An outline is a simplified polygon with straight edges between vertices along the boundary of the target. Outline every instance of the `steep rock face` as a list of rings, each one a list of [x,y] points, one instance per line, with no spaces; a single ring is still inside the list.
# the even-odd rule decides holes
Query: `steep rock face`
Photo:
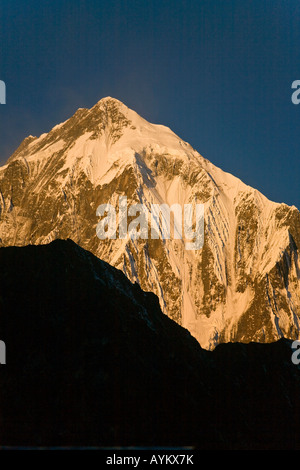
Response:
[[[58,238],[70,238],[102,259],[122,270],[130,280],[138,282],[142,288],[157,294],[163,312],[190,331],[204,348],[214,348],[220,341],[257,341],[268,342],[283,336],[294,339],[299,337],[300,283],[299,249],[300,243],[300,216],[297,208],[271,202],[256,190],[244,184],[240,180],[216,167],[165,126],[150,124],[119,101],[111,98],[103,98],[92,109],[80,109],[70,119],[37,138],[31,136],[26,139],[0,170],[0,237],[2,246],[34,244],[44,244]],[[100,218],[95,213],[100,204],[111,204],[119,211],[119,196],[126,196],[128,206],[142,203],[148,212],[153,204],[204,204],[205,231],[203,248],[199,250],[185,250],[185,240],[153,238],[133,240],[129,238],[99,240],[95,231]]]

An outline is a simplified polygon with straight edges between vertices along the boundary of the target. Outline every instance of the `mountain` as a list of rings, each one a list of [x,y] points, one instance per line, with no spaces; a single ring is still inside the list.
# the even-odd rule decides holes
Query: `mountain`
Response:
[[[108,97],[101,100],[90,109],[78,109],[74,116],[39,137],[28,136],[0,170],[0,246],[36,244],[47,244],[53,240],[69,238],[98,257],[123,271],[130,280],[139,284],[143,290],[155,293],[158,297],[162,311],[180,325],[188,329],[204,348],[211,349],[221,342],[270,342],[283,337],[294,339],[299,337],[300,289],[299,247],[300,243],[300,214],[296,207],[270,201],[259,192],[233,176],[216,167],[165,126],[151,124],[116,99]],[[97,208],[102,204],[110,204],[118,211],[120,198],[125,196],[129,207],[141,203],[149,212],[152,204],[204,204],[204,243],[201,249],[187,251],[184,239],[166,239],[150,237],[146,239],[119,238],[100,240],[95,232],[98,224]]]
[[[210,450],[253,449],[276,450],[300,450],[299,418],[300,406],[300,370],[291,360],[291,341],[283,339],[271,344],[249,343],[231,343],[219,345],[212,351],[204,350],[190,333],[162,313],[158,299],[154,294],[142,291],[137,283],[132,284],[123,273],[80,247],[70,240],[57,240],[41,246],[10,247],[0,248],[0,337],[7,347],[7,364],[0,366],[0,413],[1,417],[0,438],[1,448],[19,447],[117,447],[121,446],[158,448],[190,446],[196,449]]]
[[[1,446],[112,445],[161,442],[168,442],[170,436],[175,442],[190,434],[184,415],[195,407],[194,389],[199,387],[199,398],[207,396],[207,391],[201,390],[199,372],[203,359],[199,345],[191,335],[161,312],[158,300],[154,294],[142,292],[138,284],[131,284],[124,274],[78,246],[70,240],[57,240],[48,245],[0,248],[0,298],[1,302],[0,333],[7,350],[7,364],[1,367],[1,385],[0,408],[1,417],[0,442]]]

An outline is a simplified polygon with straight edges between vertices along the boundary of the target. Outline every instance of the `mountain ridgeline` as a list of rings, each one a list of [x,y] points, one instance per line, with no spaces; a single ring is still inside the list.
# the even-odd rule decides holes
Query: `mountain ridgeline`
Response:
[[[299,338],[300,286],[299,248],[300,244],[300,215],[296,207],[271,202],[259,192],[238,179],[216,167],[165,126],[151,124],[116,99],[108,97],[101,100],[90,109],[79,109],[71,118],[38,137],[28,136],[0,170],[0,246],[18,246],[46,244],[56,239],[71,239],[83,248],[119,269],[133,282],[137,282],[143,290],[155,293],[158,297],[162,311],[180,325],[188,329],[204,348],[212,349],[221,342],[271,342],[283,337],[293,339]],[[95,213],[99,205],[108,203],[117,209],[120,196],[127,196],[128,205],[143,204],[147,209],[153,204],[188,204],[196,202],[204,205],[205,228],[203,249],[191,251],[185,250],[184,240],[140,239],[114,239],[98,240],[96,229],[99,218]]]
[[[175,447],[187,446],[198,449],[236,449],[299,450],[300,369],[291,361],[291,341],[284,339],[269,344],[249,343],[231,343],[219,345],[212,351],[204,350],[188,331],[162,313],[158,298],[152,293],[144,292],[137,283],[132,284],[123,273],[77,245],[72,240],[58,240],[40,246],[10,247],[0,248],[0,337],[7,345],[7,364],[0,366],[1,395],[0,410],[1,419],[0,445],[5,448],[13,446],[54,447]]]

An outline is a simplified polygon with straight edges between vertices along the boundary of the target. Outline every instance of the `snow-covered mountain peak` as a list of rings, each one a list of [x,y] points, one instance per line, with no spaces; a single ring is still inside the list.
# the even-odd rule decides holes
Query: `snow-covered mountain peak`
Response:
[[[73,116],[39,137],[28,136],[0,171],[0,245],[44,244],[58,238],[70,238],[84,248],[123,271],[130,280],[138,282],[143,289],[155,292],[159,297],[162,311],[185,327],[197,338],[202,346],[209,348],[222,341],[247,340],[269,341],[285,335],[294,338],[299,337],[300,287],[299,247],[300,243],[300,214],[296,208],[270,201],[262,194],[231,174],[223,171],[201,155],[166,126],[151,123],[117,99],[106,96],[89,109],[80,107]],[[129,239],[99,240],[96,235],[97,218],[96,211],[99,204],[110,203],[118,210],[119,196],[126,196],[129,206],[138,202],[149,208],[153,204],[182,205],[193,202],[204,204],[205,230],[203,249],[187,252],[181,240],[139,239],[134,241]]]
[[[41,160],[59,152],[61,156],[75,146],[77,152],[84,142],[89,148],[88,140],[93,142],[96,146],[105,148],[107,154],[130,148],[134,151],[139,153],[146,149],[166,153],[175,153],[183,155],[189,154],[194,152],[191,146],[183,141],[166,126],[150,123],[120,101],[110,97],[100,99],[91,109],[79,108],[72,117],[52,128],[49,133],[44,133],[38,137],[28,136],[21,144],[8,161],[10,162],[23,156]]]

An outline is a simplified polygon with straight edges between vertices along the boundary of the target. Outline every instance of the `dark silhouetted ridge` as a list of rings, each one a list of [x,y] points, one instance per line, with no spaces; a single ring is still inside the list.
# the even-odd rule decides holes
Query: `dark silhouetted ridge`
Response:
[[[78,246],[70,240],[56,240],[48,245],[0,248],[0,337],[7,345],[7,364],[0,366],[1,387],[0,404],[0,442],[2,446],[120,446],[175,446],[192,445],[204,449],[300,448],[298,428],[300,386],[298,369],[291,361],[290,342],[285,340],[269,344],[221,344],[212,352],[203,350],[191,334],[161,312],[158,300],[154,294],[143,292],[137,284],[133,284],[119,271]]]

